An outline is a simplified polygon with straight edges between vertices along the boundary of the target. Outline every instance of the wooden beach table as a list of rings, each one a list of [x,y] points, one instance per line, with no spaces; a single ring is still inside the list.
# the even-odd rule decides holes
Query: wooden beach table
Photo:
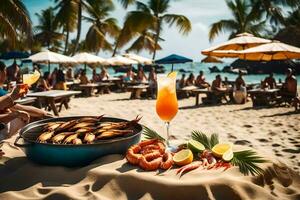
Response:
[[[206,87],[206,89],[195,89],[191,91],[195,94],[196,101],[195,102],[196,107],[198,104],[199,106],[199,95],[202,94],[206,94],[208,97],[208,95],[213,93],[210,89],[209,91]]]
[[[149,85],[141,84],[137,85],[135,85],[127,86],[127,90],[130,91],[131,91],[130,99],[139,98],[137,99],[141,98],[140,94],[141,94],[143,90],[145,90],[149,88]]]
[[[73,95],[79,94],[82,92],[78,91],[73,91],[55,90],[51,90],[50,91],[31,93],[27,94],[28,97],[36,97],[41,108],[42,106],[42,102],[46,103],[45,104],[45,108],[50,107],[54,114],[54,115],[59,116],[59,113],[61,110],[63,104],[67,110],[69,108],[68,103],[70,99]],[[58,103],[59,103],[59,111],[57,108],[55,104]]]
[[[110,91],[109,88],[109,87],[114,85],[114,83],[108,82],[99,82],[97,83],[80,84],[79,87],[82,92],[83,92],[85,96],[92,96],[95,94],[93,93],[95,89],[97,89],[97,93],[101,93],[102,94],[104,90]]]
[[[257,88],[259,89],[254,89],[247,91],[251,98],[253,103],[253,107],[258,106],[270,106],[272,102],[273,98],[274,100],[276,96],[279,89],[265,89]]]
[[[24,97],[26,98],[19,99],[15,101],[14,102],[18,104],[25,105],[30,105],[34,104],[37,100],[37,98],[35,97]]]

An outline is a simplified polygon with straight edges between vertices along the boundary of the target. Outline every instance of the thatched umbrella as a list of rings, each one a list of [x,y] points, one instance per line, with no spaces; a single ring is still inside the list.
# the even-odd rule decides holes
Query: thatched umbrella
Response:
[[[109,63],[106,61],[107,60],[98,56],[93,55],[85,52],[81,53],[79,53],[73,56],[73,57],[77,62],[79,64],[84,64],[84,68],[86,71],[86,65],[89,64],[99,64],[106,65]]]
[[[71,57],[63,55],[47,50],[35,54],[29,57],[28,59],[32,60],[32,62],[40,63],[44,63],[48,64],[48,71],[50,71],[50,65],[51,63],[56,64],[70,63],[71,64],[77,63],[77,61]]]
[[[129,54],[124,54],[123,56],[132,60],[134,60],[138,62],[139,64],[143,64],[148,65],[152,64],[153,62],[152,60],[135,54],[127,53]]]

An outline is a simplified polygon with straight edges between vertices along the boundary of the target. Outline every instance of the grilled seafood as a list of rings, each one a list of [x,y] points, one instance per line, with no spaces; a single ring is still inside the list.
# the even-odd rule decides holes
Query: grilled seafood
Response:
[[[42,133],[38,138],[37,141],[41,143],[46,143],[50,138],[51,140],[51,138],[54,134],[54,132],[53,131],[50,131]]]
[[[38,137],[36,141],[41,143],[70,144],[81,144],[85,143],[89,144],[94,142],[97,140],[107,139],[133,133],[133,128],[138,122],[142,118],[138,116],[134,119],[130,121],[126,122],[102,122],[103,115],[96,117],[85,117],[78,119],[65,122],[50,122],[43,126],[43,133]]]
[[[131,164],[135,165],[139,165],[143,170],[148,171],[156,170],[160,168],[165,170],[171,168],[173,165],[173,157],[171,153],[167,152],[165,152],[165,145],[157,139],[152,139],[154,140],[149,140],[143,141],[137,144],[132,146],[127,150],[126,157],[127,161]]]

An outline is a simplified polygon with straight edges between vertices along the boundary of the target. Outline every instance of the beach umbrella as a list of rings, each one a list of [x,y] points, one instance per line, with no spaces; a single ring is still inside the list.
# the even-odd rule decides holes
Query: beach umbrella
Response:
[[[138,62],[134,60],[121,56],[115,56],[113,57],[112,57],[108,59],[106,59],[106,62],[110,65],[115,66],[130,65],[134,64],[138,64]]]
[[[8,60],[11,59],[22,59],[30,57],[28,56],[30,55],[26,52],[14,51],[10,51],[12,52],[8,52],[1,54],[0,59]]]
[[[266,44],[251,48],[241,51],[237,51],[238,54],[240,59],[256,61],[266,61],[279,60],[300,59],[300,48],[276,41],[274,41],[274,42]]]
[[[73,58],[78,62],[76,63],[83,64],[84,64],[84,67],[86,71],[86,65],[89,64],[98,64],[107,65],[106,59],[100,57],[95,55],[84,52],[83,53],[79,53],[73,56],[72,58]]]
[[[224,63],[222,61],[215,57],[209,56],[205,57],[205,58],[201,60],[201,63]]]
[[[235,51],[242,50],[254,47],[262,44],[271,43],[272,41],[267,39],[256,37],[251,34],[247,33],[241,33],[243,34],[239,34],[234,38],[229,40],[216,46],[211,47],[200,52],[204,55],[219,57],[237,57],[238,55],[233,53],[235,53]],[[232,50],[233,52],[230,51]]]
[[[193,60],[189,58],[184,57],[179,55],[173,54],[170,55],[166,57],[155,61],[155,63],[160,64],[172,64],[172,72],[173,70],[173,65],[175,64],[182,63],[193,62]]]
[[[135,54],[133,54],[127,53],[129,54],[124,54],[123,56],[130,59],[137,61],[139,64],[143,64],[148,65],[152,64],[153,62],[152,60]]]
[[[48,64],[48,71],[50,71],[50,63],[55,64],[62,64],[66,63],[73,64],[77,63],[77,62],[74,58],[49,51],[50,50],[46,50],[35,54],[29,57],[28,59],[32,60],[32,62],[40,63],[44,63]]]

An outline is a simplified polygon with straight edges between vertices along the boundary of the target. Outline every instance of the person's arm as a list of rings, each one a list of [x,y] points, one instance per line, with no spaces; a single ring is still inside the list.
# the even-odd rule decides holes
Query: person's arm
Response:
[[[11,93],[4,96],[0,97],[0,112],[2,109],[2,111],[7,109],[13,106],[14,105],[14,101],[25,95],[25,93],[21,93],[20,91],[21,89],[21,85],[16,85],[18,86],[14,87]]]
[[[17,118],[19,118],[26,123],[28,123],[30,118],[29,114],[23,111],[12,111],[14,112],[9,112],[4,114],[0,114],[0,122],[4,123],[8,123],[13,120]]]
[[[39,109],[35,107],[31,106],[27,106],[18,104],[15,104],[14,106],[10,108],[13,111],[22,111],[26,112],[32,117],[42,118],[49,115],[48,113],[41,109]]]
[[[43,79],[42,82],[43,85],[46,90],[50,90],[51,89],[47,83],[46,80]]]

